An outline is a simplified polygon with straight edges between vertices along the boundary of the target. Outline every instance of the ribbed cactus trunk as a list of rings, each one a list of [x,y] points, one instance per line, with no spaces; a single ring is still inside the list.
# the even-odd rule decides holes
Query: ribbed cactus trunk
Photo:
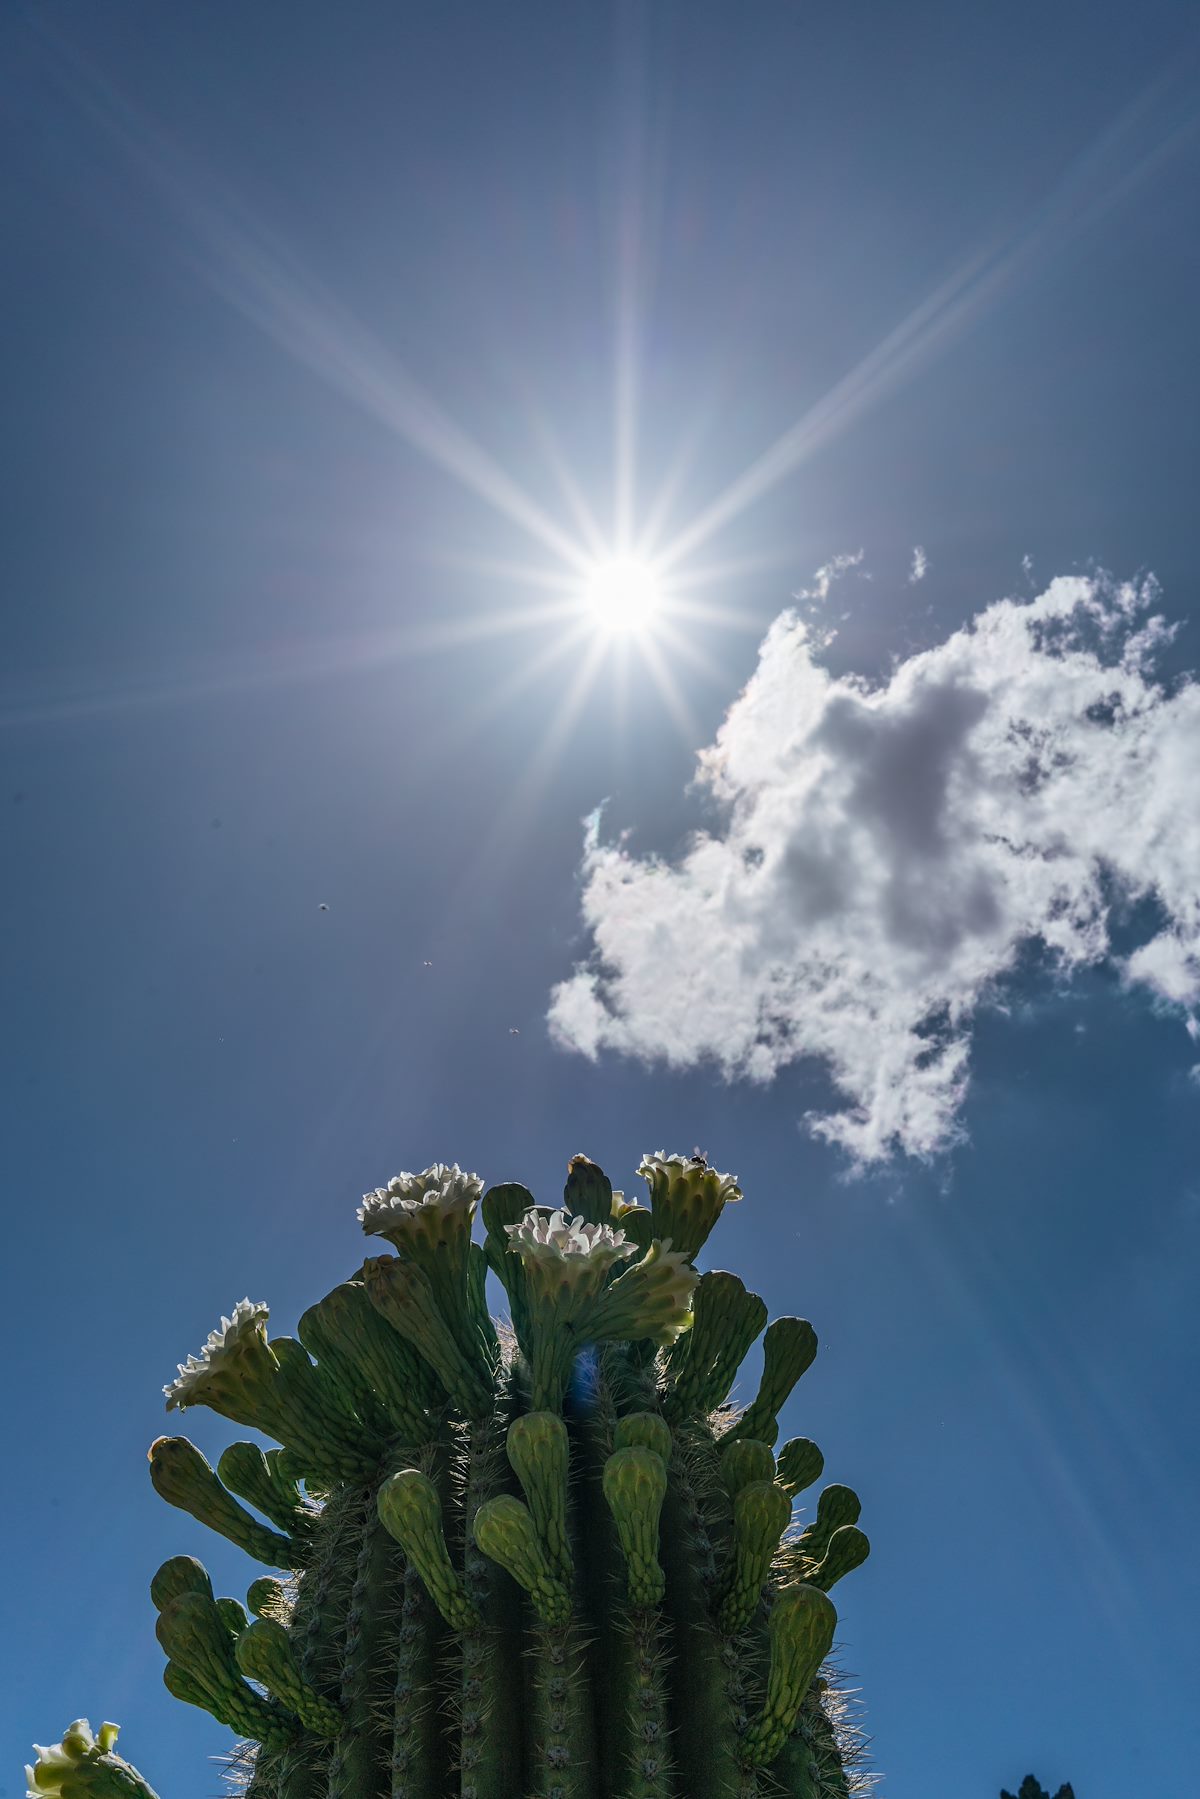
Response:
[[[211,1712],[241,1738],[252,1799],[845,1799],[868,1786],[823,1668],[837,1623],[828,1589],[868,1555],[852,1491],[828,1485],[803,1531],[792,1525],[793,1500],[821,1476],[823,1457],[806,1438],[776,1447],[779,1412],[816,1352],[811,1325],[783,1317],[766,1328],[759,1394],[739,1417],[727,1404],[741,1360],[766,1325],[766,1307],[730,1272],[697,1273],[695,1261],[737,1184],[697,1158],[652,1156],[643,1161],[650,1206],[631,1206],[584,1157],[571,1163],[562,1211],[551,1212],[516,1184],[492,1188],[441,1164],[366,1196],[359,1218],[397,1253],[371,1259],[302,1317],[298,1339],[267,1339],[267,1309],[244,1300],[166,1390],[170,1408],[202,1403],[279,1441],[280,1449],[235,1442],[213,1468],[185,1438],[160,1438],[149,1454],[158,1492],[284,1576],[254,1579],[243,1604],[215,1596],[200,1561],[173,1557],[151,1583],[170,1692]],[[146,1782],[112,1751],[113,1726],[95,1740],[82,1721],[30,1771],[30,1791],[73,1799],[147,1799]],[[513,1328],[496,1329],[483,1298],[489,1268],[505,1285]]]

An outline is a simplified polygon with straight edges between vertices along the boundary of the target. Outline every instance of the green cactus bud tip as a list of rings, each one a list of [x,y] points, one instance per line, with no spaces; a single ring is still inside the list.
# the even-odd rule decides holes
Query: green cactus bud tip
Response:
[[[210,1577],[201,1563],[194,1557],[181,1555],[170,1558],[161,1566],[151,1581],[150,1593],[155,1609],[160,1611],[174,1599],[185,1593],[198,1593],[211,1600],[213,1593]]]
[[[568,1215],[577,1215],[587,1223],[604,1224],[612,1221],[614,1196],[611,1183],[600,1167],[581,1153],[570,1160],[563,1198],[564,1208]]]
[[[775,1476],[775,1459],[769,1446],[752,1438],[736,1438],[726,1445],[720,1458],[719,1467],[721,1478],[731,1498],[735,1499],[742,1489],[754,1483],[771,1483]]]
[[[670,1462],[673,1444],[670,1429],[665,1420],[657,1413],[642,1411],[627,1414],[618,1420],[614,1428],[613,1439],[615,1449],[638,1447],[649,1449],[661,1458],[665,1466]]]
[[[817,1445],[808,1438],[790,1439],[780,1450],[777,1459],[777,1481],[793,1497],[819,1479],[824,1467],[824,1457]]]

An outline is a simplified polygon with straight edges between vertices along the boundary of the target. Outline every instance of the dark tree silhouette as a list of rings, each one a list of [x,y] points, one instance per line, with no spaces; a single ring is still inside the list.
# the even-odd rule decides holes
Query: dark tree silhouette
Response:
[[[1028,1774],[1022,1783],[1015,1799],[1051,1799],[1050,1795],[1040,1784],[1034,1776]],[[1059,1788],[1053,1799],[1075,1799],[1074,1789],[1068,1782]],[[1014,1799],[1014,1795],[1003,1789],[999,1799]]]

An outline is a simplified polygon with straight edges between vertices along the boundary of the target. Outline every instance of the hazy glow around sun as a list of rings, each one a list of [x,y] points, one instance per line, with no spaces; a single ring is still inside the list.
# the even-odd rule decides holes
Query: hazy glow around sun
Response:
[[[613,635],[641,634],[649,629],[662,600],[659,580],[652,565],[633,557],[615,557],[596,564],[588,573],[584,587],[585,603],[595,622],[604,631]]]

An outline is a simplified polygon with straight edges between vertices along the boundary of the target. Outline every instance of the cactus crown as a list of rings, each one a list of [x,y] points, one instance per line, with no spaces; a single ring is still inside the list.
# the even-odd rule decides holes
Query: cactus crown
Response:
[[[232,1728],[251,1799],[653,1799],[849,1799],[870,1789],[843,1701],[824,1672],[837,1620],[828,1589],[869,1553],[850,1488],[827,1486],[805,1530],[792,1525],[793,1498],[821,1475],[821,1452],[805,1438],[775,1449],[779,1412],[816,1350],[810,1324],[781,1318],[767,1332],[760,1392],[740,1418],[727,1405],[742,1357],[766,1324],[766,1307],[730,1273],[698,1273],[694,1261],[738,1185],[703,1160],[659,1153],[643,1159],[650,1206],[631,1205],[585,1157],[572,1159],[561,1209],[548,1209],[515,1183],[489,1189],[454,1165],[401,1175],[364,1198],[359,1221],[397,1253],[370,1259],[300,1320],[300,1339],[267,1337],[268,1308],[242,1301],[165,1389],[169,1410],[201,1403],[278,1439],[279,1449],[232,1443],[214,1469],[186,1438],[160,1438],[150,1450],[150,1475],[159,1494],[286,1577],[253,1579],[246,1602],[217,1597],[200,1562],[174,1556],[151,1582],[168,1690]],[[27,1771],[33,1799],[154,1799],[143,1778],[112,1750],[117,1729],[79,1721]],[[495,1326],[484,1300],[489,1270],[506,1289],[513,1328]]]

